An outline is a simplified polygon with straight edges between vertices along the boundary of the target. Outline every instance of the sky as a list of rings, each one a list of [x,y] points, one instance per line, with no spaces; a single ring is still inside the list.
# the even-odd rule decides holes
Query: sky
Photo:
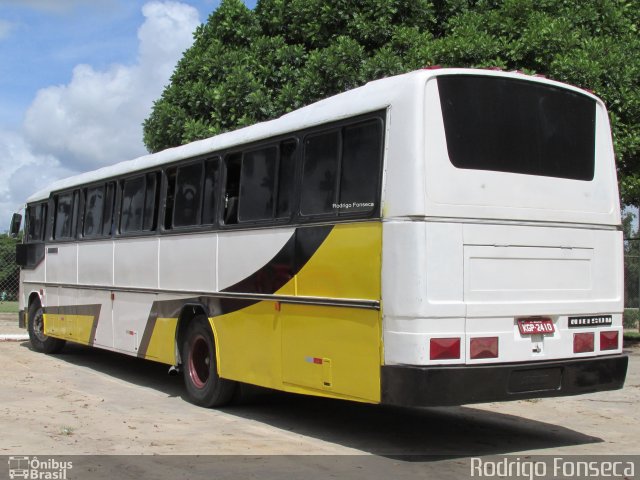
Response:
[[[146,154],[142,139],[142,122],[149,115],[154,100],[159,97],[182,53],[193,43],[192,33],[218,6],[220,0],[0,0],[0,233],[8,230],[11,215],[23,209],[26,198],[55,180]],[[253,9],[256,0],[244,0]]]

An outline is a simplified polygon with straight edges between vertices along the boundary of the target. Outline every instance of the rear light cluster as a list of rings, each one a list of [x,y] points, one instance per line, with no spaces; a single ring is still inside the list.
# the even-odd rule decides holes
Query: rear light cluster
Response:
[[[481,337],[479,338],[472,338],[470,342],[470,358],[473,359],[498,358],[498,337]]]
[[[460,359],[460,352],[461,338],[432,338],[430,341],[430,360],[439,360]]]
[[[588,332],[584,333],[575,333],[573,340],[573,353],[587,353],[594,352],[595,348],[595,334],[592,332]],[[617,331],[600,331],[600,351],[615,350],[619,347],[619,335]]]
[[[461,340],[458,336],[451,338],[434,338],[430,339],[430,360],[445,360],[460,359],[461,351]],[[498,337],[478,337],[470,339],[470,359],[476,359],[497,358],[499,350],[498,345]]]

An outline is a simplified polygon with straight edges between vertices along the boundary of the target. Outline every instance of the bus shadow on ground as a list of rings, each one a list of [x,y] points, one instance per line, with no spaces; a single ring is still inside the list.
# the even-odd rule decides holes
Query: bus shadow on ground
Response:
[[[235,404],[222,408],[225,413],[267,424],[282,430],[336,444],[359,451],[392,459],[423,462],[476,456],[499,455],[603,442],[600,438],[591,436],[554,424],[472,407],[410,408],[374,405],[278,392],[242,384],[241,394]],[[76,345],[68,345],[56,358],[138,385],[155,389],[171,397],[181,397],[186,400],[181,376],[168,376],[166,365],[102,350]],[[530,408],[538,408],[533,400]],[[30,349],[28,341],[23,346]]]
[[[323,440],[384,457],[408,461],[432,461],[473,456],[504,455],[525,451],[531,451],[603,442],[600,438],[587,435],[558,425],[477,408],[471,406],[418,408],[374,405],[274,392],[269,395],[261,394],[260,399],[224,408],[226,413],[268,424],[281,429]]]

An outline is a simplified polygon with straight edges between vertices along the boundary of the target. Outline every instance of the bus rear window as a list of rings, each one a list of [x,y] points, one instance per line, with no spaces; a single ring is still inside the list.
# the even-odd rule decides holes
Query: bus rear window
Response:
[[[452,163],[457,168],[495,171],[589,181],[594,178],[596,102],[585,95],[553,86],[505,78],[468,75],[446,75],[437,78],[449,156]]]

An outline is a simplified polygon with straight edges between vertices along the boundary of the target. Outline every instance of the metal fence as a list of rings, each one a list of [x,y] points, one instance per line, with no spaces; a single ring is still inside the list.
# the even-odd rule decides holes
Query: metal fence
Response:
[[[19,283],[19,268],[15,262],[15,245],[17,240],[10,238],[5,235],[0,235],[0,301],[1,303],[18,301]]]

